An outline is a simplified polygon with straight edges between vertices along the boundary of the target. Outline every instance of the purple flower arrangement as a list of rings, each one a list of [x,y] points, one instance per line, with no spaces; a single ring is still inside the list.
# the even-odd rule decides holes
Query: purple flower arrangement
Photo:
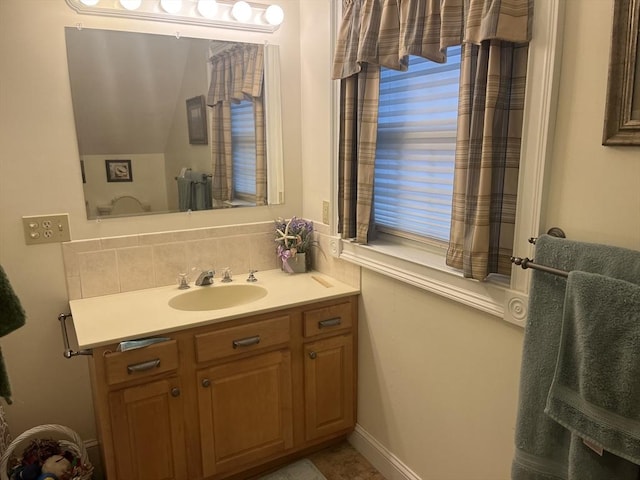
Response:
[[[290,273],[293,271],[288,262],[289,259],[294,257],[298,254],[307,254],[315,244],[313,238],[313,222],[308,220],[298,218],[294,216],[289,220],[278,218],[275,222],[276,237],[275,241],[277,244],[277,255],[282,260],[283,268]]]

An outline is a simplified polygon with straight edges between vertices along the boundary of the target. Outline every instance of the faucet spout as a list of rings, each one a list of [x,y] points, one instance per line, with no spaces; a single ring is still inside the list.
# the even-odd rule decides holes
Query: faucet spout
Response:
[[[214,270],[209,270],[201,272],[199,276],[195,282],[195,285],[199,286],[203,286],[212,285],[215,272]]]

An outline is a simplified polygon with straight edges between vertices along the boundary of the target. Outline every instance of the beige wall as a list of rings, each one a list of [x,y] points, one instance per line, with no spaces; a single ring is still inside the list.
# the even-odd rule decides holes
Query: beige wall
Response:
[[[514,407],[516,403],[521,345],[521,330],[496,318],[386,277],[363,270],[359,349],[359,381],[358,424],[422,479],[447,480],[496,480],[508,478],[507,465],[512,449]]]
[[[567,4],[564,39],[563,67],[561,73],[560,96],[553,154],[550,171],[545,224],[561,226],[571,238],[587,241],[599,242],[636,249],[640,249],[640,147],[603,147],[601,143],[607,79],[613,0],[569,0]]]
[[[331,0],[301,0],[300,38],[301,50],[304,54],[301,60],[301,106],[303,127],[302,132],[302,155],[304,164],[302,180],[303,190],[303,209],[305,217],[322,220],[322,201],[332,201],[330,189],[331,179],[330,159],[332,154],[331,133],[331,105],[330,96],[332,85],[328,70],[328,65],[332,58],[330,35],[330,8]]]

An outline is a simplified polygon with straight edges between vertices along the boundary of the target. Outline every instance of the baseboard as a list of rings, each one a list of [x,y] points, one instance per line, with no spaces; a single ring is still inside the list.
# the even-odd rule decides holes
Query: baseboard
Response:
[[[349,443],[365,457],[387,480],[421,480],[421,478],[409,468],[384,446],[379,442],[363,428],[358,423],[354,431],[349,437]]]
[[[84,445],[87,450],[99,446],[99,443],[97,439],[89,439],[83,441]]]

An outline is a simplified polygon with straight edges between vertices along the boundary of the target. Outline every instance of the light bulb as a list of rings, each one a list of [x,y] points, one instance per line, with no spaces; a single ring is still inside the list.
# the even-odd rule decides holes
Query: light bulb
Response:
[[[284,11],[280,6],[276,5],[270,5],[266,10],[264,14],[266,21],[271,25],[276,26],[280,25],[283,21],[284,17]]]
[[[135,10],[139,8],[141,4],[142,0],[119,0],[121,5],[126,9],[129,10]]]
[[[80,0],[82,4],[86,5],[87,6],[94,6],[98,4],[100,0]]]
[[[181,10],[182,6],[182,0],[161,0],[160,4],[164,11],[170,14],[175,14],[179,12]]]
[[[247,22],[251,17],[252,11],[251,7],[246,1],[240,0],[233,5],[232,10],[232,15],[237,21],[242,22]]]
[[[203,17],[211,19],[215,17],[218,9],[218,5],[216,0],[199,0],[197,6],[198,11]]]

